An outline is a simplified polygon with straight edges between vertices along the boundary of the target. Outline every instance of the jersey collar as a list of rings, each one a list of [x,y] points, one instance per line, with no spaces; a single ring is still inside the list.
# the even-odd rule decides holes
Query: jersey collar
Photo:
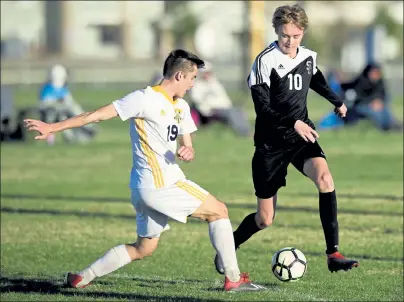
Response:
[[[278,41],[277,40],[273,42],[273,43],[278,51],[284,56],[285,56],[289,59],[291,60],[295,60],[297,58],[301,51],[301,47],[300,45],[297,49],[297,52],[295,58],[291,59],[293,58],[291,58],[287,55],[283,53],[280,49],[278,45]]]
[[[174,105],[177,104],[178,100],[179,99],[174,99],[170,97],[167,93],[160,85],[158,85],[150,87],[156,92],[163,94],[164,96],[170,103]]]

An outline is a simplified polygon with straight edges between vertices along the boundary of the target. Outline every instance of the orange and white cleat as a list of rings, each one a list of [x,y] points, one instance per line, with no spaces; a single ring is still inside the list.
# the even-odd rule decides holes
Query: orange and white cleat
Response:
[[[82,276],[78,274],[68,273],[66,278],[66,282],[69,287],[74,288],[84,288],[92,283],[85,283]]]
[[[248,273],[242,273],[241,272],[239,281],[235,282],[232,282],[226,275],[225,279],[224,290],[226,291],[233,292],[250,291],[254,291],[265,290],[266,288],[262,286],[254,284],[249,280],[249,276]]]

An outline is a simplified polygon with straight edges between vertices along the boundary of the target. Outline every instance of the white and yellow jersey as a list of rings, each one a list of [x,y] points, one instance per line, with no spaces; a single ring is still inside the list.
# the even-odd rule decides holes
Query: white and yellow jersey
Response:
[[[131,175],[130,187],[133,189],[142,188],[163,188],[171,185],[181,180],[185,180],[185,176],[176,162],[177,140],[178,135],[182,135],[191,133],[197,130],[190,113],[190,108],[186,101],[182,99],[172,100],[160,86],[149,86],[144,89],[134,91],[121,99],[113,102],[114,107],[123,121],[130,119],[130,132],[133,154],[133,164]]]

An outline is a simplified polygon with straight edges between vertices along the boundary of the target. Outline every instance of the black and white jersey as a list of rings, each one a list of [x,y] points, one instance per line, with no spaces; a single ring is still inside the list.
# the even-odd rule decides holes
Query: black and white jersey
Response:
[[[287,139],[294,136],[294,125],[297,120],[301,120],[314,128],[313,123],[308,119],[307,102],[307,96],[309,88],[311,88],[327,99],[336,106],[341,106],[342,102],[339,98],[328,86],[321,72],[317,67],[316,61],[317,53],[304,47],[299,47],[297,55],[293,59],[282,53],[276,41],[272,43],[257,56],[252,67],[251,73],[248,78],[248,84],[251,90],[252,96],[257,117],[256,119],[255,140],[255,144],[269,143],[270,140],[277,139]]]

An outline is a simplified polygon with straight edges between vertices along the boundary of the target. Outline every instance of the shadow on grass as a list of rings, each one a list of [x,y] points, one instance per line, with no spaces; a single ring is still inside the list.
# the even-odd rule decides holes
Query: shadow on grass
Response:
[[[122,198],[104,197],[84,197],[62,196],[50,196],[34,195],[12,194],[1,194],[1,198],[20,199],[32,199],[34,200],[39,199],[43,200],[66,201],[66,200],[73,201],[77,201],[108,202],[106,203],[115,202],[121,202],[130,203],[129,199]],[[343,214],[366,215],[387,216],[397,216],[402,217],[403,213],[399,212],[371,211],[373,210],[366,211],[351,209],[340,209],[338,213]],[[318,213],[318,209],[310,207],[298,207],[300,206],[286,207],[281,205],[277,205],[277,211],[300,212],[314,213]],[[237,204],[227,203],[227,207],[233,209],[256,209],[256,204],[254,203]],[[119,218],[133,217],[130,215],[120,215]],[[11,211],[10,208],[5,207],[0,210],[6,209],[3,211]],[[403,197],[396,196],[397,200],[402,200]],[[104,213],[99,213],[100,217],[104,215]],[[105,213],[105,217],[106,216],[110,215]],[[370,198],[371,194],[367,197]],[[316,198],[318,197],[316,194]]]
[[[113,214],[101,212],[72,211],[64,211],[49,209],[27,209],[21,208],[1,207],[0,210],[3,213],[42,215],[75,216],[82,217],[101,218],[133,220],[135,219],[135,214]],[[298,224],[277,222],[276,227],[285,227],[293,229],[317,229],[321,227],[320,224],[318,227],[304,224]],[[277,211],[296,211],[318,213],[318,209],[294,207],[293,208],[277,206]],[[371,230],[376,234],[382,235],[385,234],[403,234],[400,229],[385,228],[380,230]],[[351,231],[362,232],[368,230],[364,227],[355,227],[347,226],[343,229]],[[379,215],[394,216],[398,216],[402,217],[402,214],[398,213],[379,213]],[[187,223],[206,223],[197,219],[196,219],[189,219]],[[364,212],[358,211],[354,211],[352,214],[364,215]],[[347,213],[347,211],[340,210],[339,213]],[[229,205],[228,208],[234,208],[235,205]],[[234,223],[238,224],[241,222],[232,220]],[[366,214],[375,213],[375,211],[373,211]]]
[[[135,219],[135,214],[112,214],[100,212],[69,211],[64,211],[48,209],[27,209],[21,208],[1,207],[0,211],[4,213],[25,214],[41,215],[43,214],[47,215],[72,216],[98,218],[122,219],[133,220]],[[293,224],[278,222],[275,226],[282,227],[292,228],[299,229],[318,229],[319,227],[303,224]],[[402,234],[402,231],[389,228],[378,230],[373,230],[374,234]],[[353,227],[347,226],[343,228],[346,230],[361,232],[368,230],[363,227]],[[196,219],[189,219],[187,223],[206,223],[202,221],[197,219]],[[234,223],[238,224],[241,222],[232,220]],[[318,213],[318,209],[312,212]],[[284,208],[280,207],[282,212]],[[279,210],[279,207],[276,208]],[[229,206],[230,208],[233,206]]]
[[[18,278],[6,277],[0,276],[0,293],[20,293],[27,294],[34,293],[50,295],[51,294],[60,294],[66,296],[73,296],[78,298],[82,297],[95,298],[116,299],[125,299],[139,301],[197,301],[218,301],[218,299],[202,299],[183,296],[148,295],[132,293],[107,292],[95,291],[89,291],[88,288],[84,289],[71,289],[66,286],[59,283],[41,279],[25,278]],[[143,279],[143,282],[148,284],[148,287],[160,288],[164,287],[163,284],[176,284],[169,281],[147,279],[146,283]],[[108,284],[108,282],[102,281],[101,282],[97,282],[97,284]],[[181,282],[186,286],[186,282]],[[190,280],[194,282],[198,280]],[[213,290],[209,288],[208,291]]]
[[[3,198],[18,199],[31,199],[54,200],[60,200],[83,201],[110,202],[130,202],[129,198],[109,197],[101,197],[71,196],[49,195],[22,194],[12,194],[2,193],[1,196]],[[338,193],[338,198],[356,199],[371,200],[375,200],[379,199],[387,201],[403,201],[404,197],[400,196],[385,194],[350,194]],[[317,199],[318,197],[318,193],[301,193],[283,192],[282,195],[287,196],[309,197]]]

